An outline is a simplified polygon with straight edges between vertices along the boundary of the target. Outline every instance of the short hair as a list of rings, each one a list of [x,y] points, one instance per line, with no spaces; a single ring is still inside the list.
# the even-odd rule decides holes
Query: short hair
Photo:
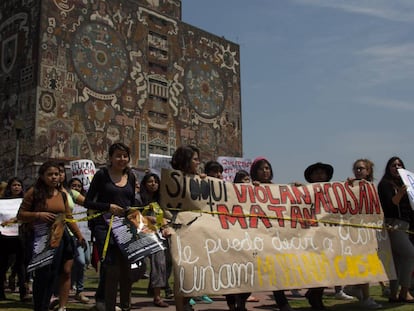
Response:
[[[110,157],[111,156],[112,156],[116,150],[118,150],[125,151],[127,154],[129,159],[130,157],[130,148],[125,144],[121,142],[117,142],[119,143],[115,143],[110,146],[108,152]]]
[[[204,170],[205,174],[207,174],[207,175],[212,172],[216,173],[218,172],[222,173],[224,169],[222,165],[218,162],[213,160],[212,161],[208,161],[205,165]]]
[[[239,170],[235,175],[233,182],[234,183],[242,183],[244,178],[246,177],[250,177],[248,172],[244,170]]]

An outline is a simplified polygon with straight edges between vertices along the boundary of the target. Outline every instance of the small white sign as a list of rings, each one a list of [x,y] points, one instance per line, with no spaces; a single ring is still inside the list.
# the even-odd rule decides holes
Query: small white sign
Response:
[[[409,199],[410,204],[413,210],[414,210],[414,173],[411,172],[405,169],[398,169],[398,171],[404,183],[407,187],[407,192]]]

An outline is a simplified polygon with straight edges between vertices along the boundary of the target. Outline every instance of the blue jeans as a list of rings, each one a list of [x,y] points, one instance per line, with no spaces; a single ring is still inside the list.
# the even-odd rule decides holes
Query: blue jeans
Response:
[[[81,246],[77,246],[77,251],[78,255],[74,258],[74,263],[72,269],[72,285],[74,285],[76,289],[76,294],[78,294],[84,290],[84,273],[86,264],[90,263],[90,248],[88,243],[86,243],[86,249],[85,249]]]

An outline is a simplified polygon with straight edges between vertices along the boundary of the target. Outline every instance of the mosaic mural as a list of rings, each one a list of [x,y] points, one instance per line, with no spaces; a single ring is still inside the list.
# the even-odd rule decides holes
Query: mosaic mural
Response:
[[[97,165],[106,163],[108,146],[115,141],[123,141],[132,148],[132,166],[146,168],[150,152],[171,155],[180,144],[195,144],[201,148],[203,160],[207,160],[221,156],[242,156],[239,46],[181,22],[181,0],[111,1],[56,0],[40,2],[28,0],[20,1],[5,0],[1,5],[0,30],[2,44],[0,53],[2,93],[1,101],[2,141],[7,148],[2,155],[3,160],[13,158],[15,139],[13,122],[17,117],[26,120],[23,131],[21,156],[36,162],[46,158],[74,159],[91,158]],[[40,15],[40,29],[35,29]]]

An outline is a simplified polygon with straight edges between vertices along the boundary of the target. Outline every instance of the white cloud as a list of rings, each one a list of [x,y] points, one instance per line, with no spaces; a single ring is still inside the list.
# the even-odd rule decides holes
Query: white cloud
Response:
[[[334,0],[295,0],[295,2],[315,6],[337,9],[352,13],[372,16],[389,20],[401,22],[414,22],[414,1],[410,0]]]
[[[359,100],[359,102],[368,106],[370,106],[384,108],[392,110],[404,111],[413,112],[414,110],[414,102],[412,101],[405,101],[393,99],[386,98],[364,97]]]

